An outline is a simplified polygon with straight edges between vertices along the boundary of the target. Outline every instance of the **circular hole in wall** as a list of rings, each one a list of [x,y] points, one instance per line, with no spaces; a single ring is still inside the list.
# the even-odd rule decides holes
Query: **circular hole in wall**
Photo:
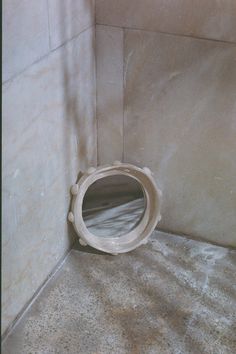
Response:
[[[82,208],[82,216],[85,224],[89,232],[99,237],[120,237],[132,231],[139,223],[145,211],[146,205],[146,201],[143,189],[139,182],[132,177],[118,174],[99,179],[89,186],[84,196]]]
[[[99,250],[109,253],[116,254],[130,251],[145,243],[160,219],[160,197],[161,193],[157,187],[150,171],[147,167],[142,168],[126,163],[114,162],[114,164],[96,167],[91,167],[84,173],[80,177],[77,183],[71,187],[72,199],[71,209],[68,216],[68,220],[72,222],[80,241],[81,246],[89,245]]]

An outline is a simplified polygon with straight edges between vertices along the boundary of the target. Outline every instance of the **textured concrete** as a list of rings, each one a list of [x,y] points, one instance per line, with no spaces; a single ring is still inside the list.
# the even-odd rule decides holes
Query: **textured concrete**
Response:
[[[47,0],[39,0],[35,1],[29,0],[4,0],[3,3],[3,70],[2,76],[4,82],[17,74],[44,55],[49,52],[49,37]]]
[[[122,160],[123,156],[123,30],[121,29],[103,26],[96,26],[96,57],[97,79],[97,108],[98,130],[98,162],[101,164],[111,163],[115,160]]]
[[[64,1],[58,0],[48,0],[49,13],[50,45],[52,49],[54,49],[62,44],[66,41],[77,35],[81,32],[94,24],[95,18],[95,0],[68,0]]]
[[[160,0],[96,0],[96,23],[101,24],[163,32],[206,38],[236,42],[236,4],[235,0],[223,0],[219,1],[209,0],[174,0],[174,1]]]
[[[142,166],[147,165],[153,171],[163,193],[162,220],[159,227],[169,231],[191,235],[227,245],[236,245],[236,161],[235,157],[236,145],[236,46],[222,43],[135,30],[125,30],[124,51],[125,60],[124,73],[124,160]]]
[[[3,256],[2,267],[2,330],[4,331],[42,283],[50,272],[70,246],[67,221],[67,216],[70,200],[69,187],[75,182],[79,170],[96,163],[95,82],[94,37],[94,31],[90,29],[82,33],[75,39],[27,69],[20,75],[6,83],[3,88],[3,225],[2,252]]]
[[[158,232],[155,232],[147,244],[130,253],[117,256],[111,256],[103,254],[93,254],[91,249],[84,247],[83,252],[76,250],[72,251],[61,269],[45,288],[26,315],[3,344],[2,353],[7,354],[78,353],[85,354],[131,354],[231,354],[236,352],[235,332],[236,328],[236,318],[235,314],[236,302],[235,292],[236,252],[231,250]]]

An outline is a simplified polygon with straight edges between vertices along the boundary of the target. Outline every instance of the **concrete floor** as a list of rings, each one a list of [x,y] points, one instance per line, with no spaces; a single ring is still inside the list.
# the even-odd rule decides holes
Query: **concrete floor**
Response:
[[[95,253],[88,247],[72,250],[61,268],[43,290],[27,313],[4,342],[2,348],[2,354],[44,354],[55,353],[108,354],[193,354],[236,354],[236,288],[235,284],[236,264],[236,251],[155,231],[147,244],[127,254],[115,256]]]

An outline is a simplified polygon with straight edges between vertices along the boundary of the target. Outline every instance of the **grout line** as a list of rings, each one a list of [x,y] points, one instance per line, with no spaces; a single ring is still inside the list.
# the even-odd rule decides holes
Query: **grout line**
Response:
[[[46,0],[47,8],[47,18],[48,28],[48,32],[49,48],[49,53],[51,50],[51,33],[50,24],[49,9],[49,0]]]
[[[97,37],[96,18],[96,0],[94,0],[93,6],[94,14],[93,18],[94,34],[94,51],[95,69],[95,112],[96,130],[96,167],[98,167],[98,124],[97,105]]]
[[[6,329],[2,335],[1,338],[2,345],[18,324],[23,318],[36,300],[40,295],[44,289],[60,269],[61,269],[72,250],[73,244],[74,246],[75,241],[73,241],[69,249],[59,260],[55,266],[43,282],[39,287],[34,293],[30,300],[26,302],[26,303],[18,314],[12,322]]]
[[[96,17],[97,11],[97,0],[93,0],[95,1],[94,8],[94,24],[96,30],[97,19],[97,15]]]
[[[65,46],[70,42],[74,40],[84,33],[85,32],[93,27],[95,25],[90,25],[90,26],[86,28],[79,33],[67,40],[57,47],[51,50],[42,56],[37,59],[25,68],[24,69],[20,71],[12,77],[3,82],[2,81],[2,86],[6,84],[8,84],[12,81],[17,78],[22,74],[23,74],[30,68],[34,65],[38,64],[40,61],[45,59],[51,55],[51,54]]]
[[[69,39],[64,42],[58,46],[51,50],[51,52],[55,52],[57,49],[61,48],[65,45],[69,43],[71,41],[72,41],[88,30],[93,28],[94,26],[94,24],[90,25],[77,34],[73,36]]]
[[[123,44],[122,42],[123,49],[122,53],[123,61],[122,59],[123,65],[123,74],[122,72],[123,84],[122,83],[123,93],[122,107],[123,115],[123,122],[122,139],[123,137],[122,146],[122,162],[124,162],[124,148],[125,144],[124,142],[125,124],[125,89],[125,79],[124,75],[125,71],[125,52],[124,54],[125,48],[125,31],[123,27],[122,30],[122,38]]]
[[[179,37],[192,38],[192,39],[208,41],[227,44],[234,46],[236,45],[236,42],[224,40],[215,39],[202,37],[188,35],[184,34],[172,33],[173,32],[159,31],[149,30],[141,28],[135,27],[130,27],[114,25],[104,24],[100,23],[96,23],[96,25],[99,25],[108,27],[121,28],[124,30],[142,31],[144,32],[164,34]]]
[[[99,140],[98,131],[98,114],[97,105],[98,97],[97,74],[98,70],[97,69],[97,29],[96,22],[94,26],[95,30],[95,107],[96,125],[96,154],[97,166],[99,165],[99,161],[98,146],[98,138]],[[96,5],[96,0],[95,3]],[[96,12],[95,13],[96,15]]]

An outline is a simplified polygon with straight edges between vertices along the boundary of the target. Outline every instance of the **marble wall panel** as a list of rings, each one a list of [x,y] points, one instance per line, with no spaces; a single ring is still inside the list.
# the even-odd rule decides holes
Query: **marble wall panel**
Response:
[[[220,40],[236,42],[236,0],[230,0],[220,1],[214,0],[150,0],[96,0],[96,23],[100,24],[118,26],[122,27],[164,32],[190,36],[208,38]]]
[[[95,18],[95,0],[68,0],[64,1],[60,0],[48,0],[49,12],[50,43],[52,49],[54,49],[94,24]]]
[[[3,255],[2,274],[2,330],[4,331],[26,304],[70,246],[72,240],[69,236],[67,219],[70,197],[69,189],[71,184],[75,182],[78,172],[92,165],[96,165],[96,151],[95,82],[94,29],[89,29],[67,44],[43,59],[3,86],[3,228],[2,248]]]
[[[236,246],[236,157],[236,45],[135,30],[125,30],[124,45],[125,66],[124,89],[125,124],[124,129],[124,160],[141,166],[146,165],[152,169],[163,192],[162,219],[160,225],[162,229],[194,236],[226,245]]]
[[[49,41],[48,18],[47,0],[39,0],[35,1],[29,0],[4,0],[3,5],[3,70],[2,74],[4,82],[11,78],[26,68],[44,55],[49,52]]]
[[[98,160],[100,164],[104,164],[111,163],[115,160],[122,160],[123,156],[123,29],[115,28],[108,26],[97,26],[96,28],[96,49],[97,83],[97,109],[98,131]]]

